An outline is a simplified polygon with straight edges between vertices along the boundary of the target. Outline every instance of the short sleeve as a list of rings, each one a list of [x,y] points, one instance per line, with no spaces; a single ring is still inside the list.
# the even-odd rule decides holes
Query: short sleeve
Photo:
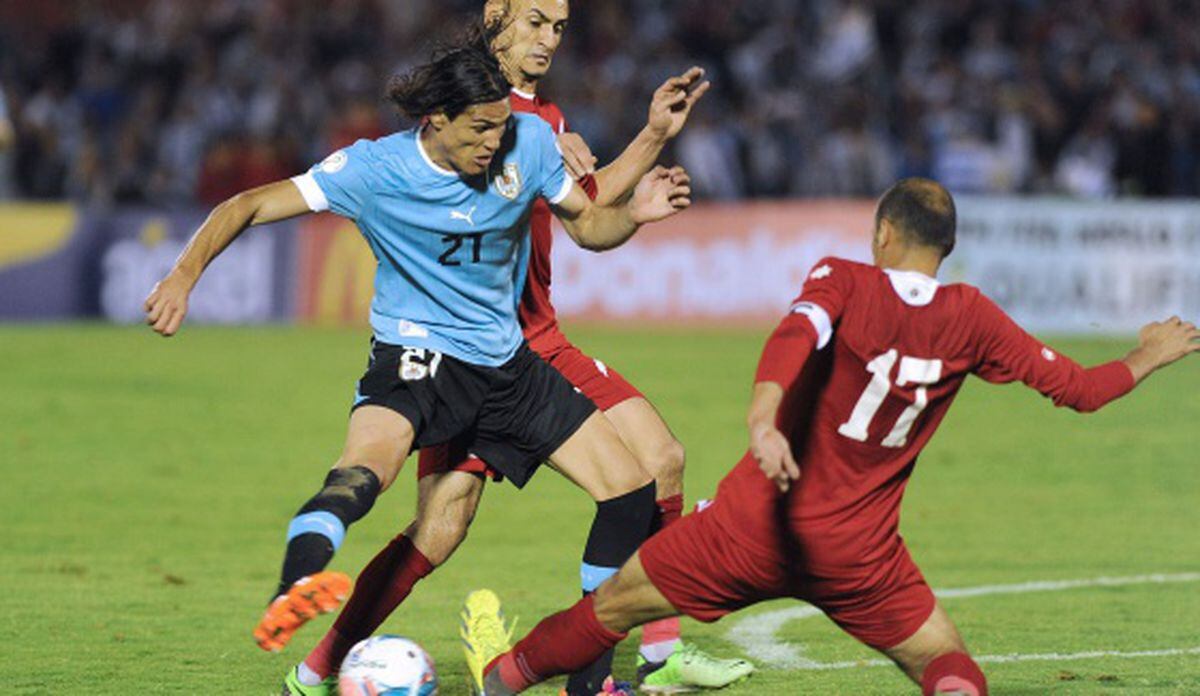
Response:
[[[552,205],[556,205],[562,202],[571,192],[575,184],[574,180],[567,173],[554,131],[543,121],[539,119],[536,131],[538,139],[538,158],[541,165],[539,195]]]
[[[845,308],[846,303],[853,289],[853,273],[848,264],[841,259],[827,257],[817,263],[807,277],[799,297],[795,299],[790,308],[790,313],[807,316],[817,334],[817,349],[823,349],[832,338],[834,330]]]
[[[361,140],[351,146],[333,153],[306,173],[292,179],[301,192],[310,209],[315,212],[328,210],[351,219],[358,219],[370,203],[373,193],[373,183],[378,169],[371,151],[371,141]]]

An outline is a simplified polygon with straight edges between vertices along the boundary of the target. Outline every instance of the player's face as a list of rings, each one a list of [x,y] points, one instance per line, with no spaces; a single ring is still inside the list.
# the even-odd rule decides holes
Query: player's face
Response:
[[[447,122],[439,133],[453,169],[466,176],[476,176],[486,172],[501,144],[512,112],[507,98],[499,101],[471,106],[456,118]]]
[[[508,0],[506,27],[496,41],[497,52],[506,70],[518,70],[524,77],[538,79],[547,73],[564,34],[569,16],[569,5],[567,0]],[[503,0],[493,0],[493,3],[503,4]],[[516,76],[510,75],[510,82]]]

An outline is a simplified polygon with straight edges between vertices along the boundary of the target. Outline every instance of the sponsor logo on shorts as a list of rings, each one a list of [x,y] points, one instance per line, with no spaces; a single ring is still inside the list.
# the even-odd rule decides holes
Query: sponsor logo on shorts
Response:
[[[406,348],[401,356],[399,372],[400,379],[407,382],[418,381],[431,377],[435,377],[444,355],[440,352],[421,348]]]

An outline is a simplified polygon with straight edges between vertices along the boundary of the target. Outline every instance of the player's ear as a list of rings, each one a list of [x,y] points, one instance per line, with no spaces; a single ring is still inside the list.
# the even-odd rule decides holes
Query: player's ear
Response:
[[[896,232],[894,227],[888,218],[881,218],[879,221],[875,231],[875,246],[879,249],[884,249],[891,245],[895,239]]]
[[[484,21],[486,26],[493,26],[493,24],[502,20],[508,10],[509,0],[487,0],[484,9]]]
[[[428,118],[429,125],[436,131],[440,131],[446,128],[449,124],[450,120],[445,113],[440,112],[430,115]]]

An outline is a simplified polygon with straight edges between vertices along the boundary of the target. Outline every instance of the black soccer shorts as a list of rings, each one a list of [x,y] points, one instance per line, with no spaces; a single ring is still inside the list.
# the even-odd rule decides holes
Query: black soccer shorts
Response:
[[[541,463],[569,439],[596,410],[596,406],[524,343],[510,360],[497,368],[474,365],[429,349],[405,347],[373,341],[369,366],[359,383],[354,408],[369,405],[386,407],[404,416],[415,429],[414,449],[441,444],[462,436],[470,451],[520,487],[525,485]]]

